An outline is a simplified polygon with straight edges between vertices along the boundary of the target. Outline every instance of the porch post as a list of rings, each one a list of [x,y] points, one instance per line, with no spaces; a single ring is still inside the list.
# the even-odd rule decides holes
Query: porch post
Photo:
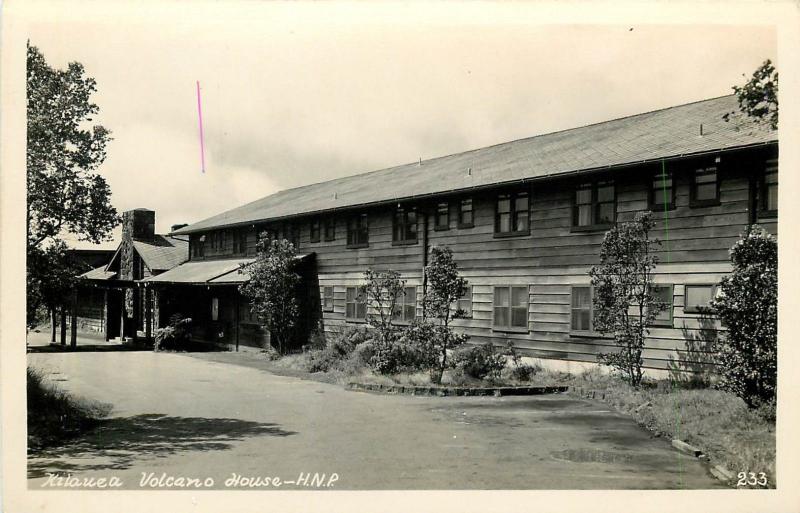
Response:
[[[57,328],[56,326],[57,322],[57,318],[56,309],[53,307],[50,308],[51,326],[51,343],[55,343],[57,337],[56,332],[57,334]]]
[[[66,346],[66,330],[67,332],[66,323],[66,308],[63,303],[60,307],[60,343],[62,346]]]
[[[106,287],[104,290],[102,315],[103,329],[104,341],[110,341],[109,321],[109,311],[108,294],[108,290]]]
[[[152,341],[152,292],[149,287],[145,286],[144,290],[145,298],[145,328],[146,342],[151,345]]]
[[[73,348],[77,346],[77,319],[78,297],[78,292],[76,287],[73,291],[71,305],[71,314],[70,337],[70,344]]]
[[[238,292],[234,292],[235,308],[235,321],[234,319],[235,327],[235,337],[236,351],[239,352],[239,335],[240,327],[239,329],[240,317],[240,298]]]

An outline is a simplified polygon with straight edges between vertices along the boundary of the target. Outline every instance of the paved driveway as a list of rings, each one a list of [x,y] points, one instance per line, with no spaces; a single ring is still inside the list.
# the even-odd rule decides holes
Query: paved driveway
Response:
[[[279,376],[248,367],[209,361],[178,354],[142,352],[30,354],[29,363],[44,370],[64,388],[75,394],[113,404],[112,418],[98,429],[62,447],[29,456],[29,487],[40,488],[51,471],[80,477],[118,477],[126,488],[138,489],[142,475],[213,478],[215,488],[223,488],[231,475],[281,477],[282,489],[303,488],[302,475],[326,474],[324,485],[337,473],[332,489],[611,489],[634,488],[710,488],[719,486],[701,463],[672,449],[665,440],[654,438],[626,417],[609,411],[604,404],[561,395],[493,398],[438,398],[377,395],[346,391],[338,386]]]

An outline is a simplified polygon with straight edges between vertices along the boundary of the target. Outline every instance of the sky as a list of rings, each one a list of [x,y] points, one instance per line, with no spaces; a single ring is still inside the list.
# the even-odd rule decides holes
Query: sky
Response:
[[[97,81],[98,90],[92,100],[101,108],[97,120],[113,132],[107,158],[99,170],[111,186],[113,205],[120,211],[141,207],[156,210],[157,232],[166,233],[175,223],[192,223],[280,190],[373,170],[727,94],[768,57],[776,62],[776,33],[767,26],[606,24],[602,25],[549,25],[516,22],[480,23],[433,21],[408,16],[371,23],[339,16],[334,22],[273,11],[267,4],[254,4],[247,13],[202,11],[168,17],[138,16],[122,21],[95,11],[93,16],[31,24],[30,40],[56,68],[78,60]],[[200,82],[205,171],[202,167],[196,83]]]

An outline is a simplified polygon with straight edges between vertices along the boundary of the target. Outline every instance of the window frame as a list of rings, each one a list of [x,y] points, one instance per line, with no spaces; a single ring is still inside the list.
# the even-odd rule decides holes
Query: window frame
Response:
[[[498,193],[495,199],[495,210],[494,229],[493,238],[502,238],[526,236],[530,235],[531,222],[530,221],[531,197],[530,191],[526,190],[524,191],[510,191]],[[510,231],[504,232],[500,231],[500,217],[501,213],[499,210],[500,203],[504,198],[509,200]],[[527,205],[524,216],[526,220],[526,229],[520,230],[516,230],[520,216],[521,210],[518,209],[518,201],[523,197],[526,199]]]
[[[714,283],[693,283],[689,284],[684,284],[684,288],[683,303],[684,313],[701,314],[714,314],[716,310],[709,306],[708,307],[696,306],[690,306],[687,304],[688,294],[688,289],[692,287],[700,288],[705,287],[711,287],[711,299],[715,298],[718,291],[718,284]]]
[[[233,230],[232,235],[232,250],[234,255],[245,255],[247,251],[247,230],[242,228],[238,228]]]
[[[350,249],[363,248],[369,247],[369,221],[367,213],[359,213],[350,216],[347,221],[347,231],[346,248]],[[357,236],[363,232],[364,240]]]
[[[473,318],[473,286],[468,284],[464,295],[456,300],[455,305],[455,311],[461,309],[465,311],[465,315],[460,319],[469,319]],[[461,307],[461,302],[468,302],[469,306],[469,310]]]
[[[413,245],[418,243],[419,237],[419,223],[417,209],[415,206],[407,207],[403,206],[399,206],[394,209],[392,225],[392,245]],[[408,237],[410,227],[413,227],[413,238]],[[413,214],[413,224],[409,219],[410,214]],[[402,237],[398,239],[398,233]]]
[[[336,220],[334,216],[325,217],[323,224],[323,235],[326,242],[334,241],[336,236]]]
[[[416,317],[417,307],[417,287],[412,285],[413,286],[404,286],[402,295],[398,296],[397,301],[395,304],[395,309],[391,314],[392,322],[399,324],[411,324]],[[413,307],[413,314],[411,319],[407,319],[406,310],[408,307]],[[409,294],[409,290],[412,290],[411,297],[411,301],[408,300]],[[396,316],[396,314],[399,309],[400,314]]]
[[[654,319],[650,326],[659,327],[674,327],[674,284],[670,283],[669,284],[653,283],[650,287],[658,289],[669,289],[670,299],[668,308],[662,312],[669,312],[669,320],[661,319]]]
[[[716,206],[721,205],[720,184],[721,182],[719,161],[712,164],[703,166],[692,166],[690,188],[690,207],[697,208]],[[715,184],[715,197],[708,199],[697,199],[697,177],[699,176],[712,174],[712,171],[716,175]]]
[[[530,324],[529,320],[530,312],[530,285],[497,285],[492,287],[492,315],[491,328],[493,332],[524,333],[530,333]],[[514,306],[514,289],[525,289],[525,295],[527,298],[525,305],[525,327],[513,325],[513,319],[514,309],[523,308],[520,306]],[[498,306],[495,304],[496,292],[499,289],[507,289],[509,296],[509,304],[507,307],[503,306]],[[496,310],[499,308],[508,308],[508,325],[503,326],[497,325],[496,316]]]
[[[335,290],[334,286],[323,286],[322,297],[322,312],[334,312],[335,308]],[[330,306],[328,306],[328,299],[330,299]],[[328,291],[330,291],[330,295],[328,295]]]
[[[617,185],[615,180],[603,178],[605,179],[596,179],[589,181],[584,181],[574,186],[572,192],[572,207],[571,232],[595,231],[606,230],[610,229],[616,222],[617,216]],[[591,223],[588,225],[578,225],[579,210],[579,206],[584,204],[577,204],[577,197],[578,191],[587,189],[591,191],[591,198],[589,203],[591,214]],[[600,204],[612,203],[613,207],[613,217],[610,223],[597,223]],[[606,201],[602,202],[599,201],[599,189],[608,186],[612,187],[613,191],[613,198],[610,202]]]
[[[676,174],[671,171],[658,170],[651,178],[649,185],[648,207],[653,212],[671,211],[676,209]],[[671,180],[671,192],[668,203],[656,203],[656,197],[663,197],[664,190],[662,185],[664,178]]]
[[[309,229],[309,242],[313,243],[317,243],[321,241],[321,237],[322,223],[320,217],[314,217],[310,220]]]
[[[775,180],[774,185],[779,191],[779,180],[778,159],[768,159],[765,163],[765,168],[759,179],[758,186],[758,219],[773,219],[778,217],[778,208],[772,209],[768,209],[768,187],[771,185],[766,182],[768,175],[775,175]],[[770,164],[774,161],[774,165]]]
[[[467,198],[463,198],[459,200],[458,209],[458,216],[457,229],[465,229],[474,228],[474,209],[475,205],[474,198],[471,197]],[[470,212],[471,222],[464,222],[464,212]],[[464,206],[468,204],[470,209],[465,210]]]
[[[570,310],[569,325],[569,332],[571,336],[587,336],[594,337],[599,334],[594,329],[594,323],[593,286],[589,284],[570,285],[570,293],[569,306]],[[573,328],[574,322],[574,312],[577,310],[584,310],[582,309],[576,309],[574,306],[575,289],[582,288],[589,289],[589,330],[579,330]]]
[[[367,320],[368,308],[366,295],[362,293],[360,286],[348,286],[345,290],[345,318],[346,322],[357,323],[365,323]],[[358,317],[358,304],[364,304],[364,317]],[[354,316],[348,316],[348,305],[353,304]],[[353,301],[350,301],[348,296],[351,290],[355,291]],[[360,297],[363,301],[357,301]]]
[[[437,202],[434,217],[434,231],[446,231],[450,229],[450,203],[446,201],[444,202]],[[440,225],[440,216],[442,212],[444,206],[444,211],[445,223]]]

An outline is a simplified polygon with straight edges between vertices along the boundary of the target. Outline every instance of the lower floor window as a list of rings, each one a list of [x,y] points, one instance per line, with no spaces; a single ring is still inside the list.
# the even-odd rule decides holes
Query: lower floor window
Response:
[[[499,329],[507,329],[511,328],[522,329],[527,329],[528,325],[528,286],[500,286],[494,288],[493,314],[494,312],[493,327]]]
[[[392,318],[397,321],[410,322],[415,318],[416,312],[416,287],[405,287],[403,293],[399,295],[392,314]]]
[[[668,326],[672,326],[673,289],[673,285],[655,285],[651,287],[652,295],[655,301],[664,306],[655,317],[653,321],[653,325]]]
[[[592,331],[593,324],[592,319],[592,295],[590,286],[573,286],[571,292],[571,331],[583,331],[587,332]]]
[[[347,287],[346,292],[346,308],[345,315],[346,319],[359,320],[365,320],[367,311],[366,299],[359,287]]]
[[[684,298],[685,302],[685,306],[684,311],[690,313],[708,313],[712,311],[711,302],[716,293],[717,285],[709,284],[711,285],[686,285]]]
[[[327,286],[323,288],[323,311],[330,312],[334,311],[334,288],[331,286]]]
[[[462,310],[464,318],[472,318],[472,286],[466,287],[464,295],[460,297],[457,301],[456,306],[457,310]]]

